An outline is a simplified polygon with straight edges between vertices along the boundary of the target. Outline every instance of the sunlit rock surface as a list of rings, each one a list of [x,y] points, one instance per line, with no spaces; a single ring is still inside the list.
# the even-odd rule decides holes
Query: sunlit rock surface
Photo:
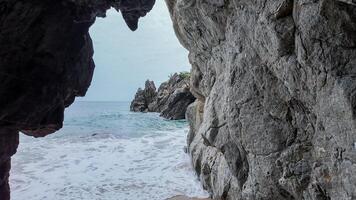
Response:
[[[338,200],[355,199],[356,195],[356,91],[356,7],[352,0],[321,0],[317,1],[305,0],[296,1],[290,0],[226,0],[166,0],[172,17],[176,34],[182,44],[190,51],[189,58],[192,65],[191,90],[198,100],[188,108],[187,114],[191,127],[188,139],[189,150],[196,170],[204,187],[209,190],[214,199],[245,200],[268,199],[306,199],[310,200],[333,199]]]
[[[0,149],[0,194],[1,200],[9,200],[8,173],[10,166],[10,156],[15,153],[18,142],[13,138],[18,136],[18,130],[32,136],[40,137],[54,132],[62,127],[64,109],[72,103],[76,96],[84,96],[90,84],[94,68],[92,42],[87,30],[94,22],[97,16],[104,17],[106,10],[112,7],[121,12],[128,26],[132,30],[137,29],[138,19],[146,14],[153,6],[155,0],[59,0],[55,1],[49,0],[33,0],[29,1],[13,0],[0,0],[0,131],[0,140],[1,144]]]

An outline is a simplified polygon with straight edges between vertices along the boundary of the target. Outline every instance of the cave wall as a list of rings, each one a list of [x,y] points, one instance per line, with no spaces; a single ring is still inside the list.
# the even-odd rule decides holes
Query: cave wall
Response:
[[[189,58],[192,66],[191,90],[198,100],[188,108],[187,115],[191,128],[187,140],[194,167],[204,187],[208,189],[214,199],[235,200],[280,199],[337,200],[356,199],[356,5],[353,1],[343,0],[166,0],[173,21],[176,34],[182,45],[189,50]]]
[[[355,199],[356,183],[356,136],[355,132],[356,88],[356,7],[352,0],[166,0],[172,17],[177,36],[183,46],[190,51],[189,58],[192,65],[191,90],[198,100],[189,107],[187,114],[191,128],[188,137],[189,150],[193,163],[202,183],[210,192],[215,199]],[[136,30],[138,18],[144,16],[153,6],[155,0],[62,0],[58,1],[42,0],[0,0],[0,194],[3,199],[9,199],[8,181],[11,155],[16,152],[19,131],[35,137],[44,136],[54,132],[62,127],[64,109],[72,103],[76,96],[84,96],[90,84],[94,68],[92,43],[87,32],[97,16],[103,17],[108,8],[113,7],[120,11],[131,30]]]
[[[95,17],[105,17],[106,10],[112,7],[121,12],[126,23],[131,30],[136,30],[139,18],[145,16],[153,7],[155,0],[61,0],[54,1],[49,0],[0,0],[0,200],[10,200],[10,195],[8,183],[11,156],[15,154],[18,143],[18,132],[20,131],[28,135],[36,137],[43,137],[60,129],[63,125],[64,109],[72,104],[77,96],[84,96],[91,82],[95,65],[92,58],[93,54],[93,46],[88,31],[90,27],[95,21]]]

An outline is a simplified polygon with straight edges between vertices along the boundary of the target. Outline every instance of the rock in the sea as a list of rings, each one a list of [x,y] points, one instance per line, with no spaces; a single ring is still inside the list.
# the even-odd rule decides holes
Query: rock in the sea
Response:
[[[156,88],[154,82],[152,81],[147,80],[145,83],[145,88],[142,90],[140,87],[136,92],[134,100],[131,103],[130,110],[136,112],[152,112],[155,110],[150,109],[152,102],[153,104],[156,100],[157,96]]]
[[[188,108],[187,115],[191,128],[188,138],[188,144],[194,167],[204,187],[208,189],[214,199],[245,200],[281,200],[292,199],[319,200],[323,199],[344,200],[356,198],[356,149],[354,145],[356,137],[356,7],[352,0],[232,0],[228,1],[220,0],[166,0],[179,41],[189,50],[189,58],[192,65],[191,91],[199,99]]]
[[[195,98],[190,91],[189,73],[182,72],[181,74],[176,73],[171,76],[168,81],[161,84],[157,92],[153,81],[146,81],[145,87],[143,90],[139,88],[136,94],[134,99],[131,103],[130,110],[137,112],[160,112],[162,117],[173,120],[185,119],[185,115],[188,105],[194,102]]]

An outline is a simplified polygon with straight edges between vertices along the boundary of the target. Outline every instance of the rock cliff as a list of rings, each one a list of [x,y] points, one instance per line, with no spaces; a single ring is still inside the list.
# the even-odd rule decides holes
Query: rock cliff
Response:
[[[356,34],[356,6],[354,1],[347,0],[181,0],[166,0],[173,21],[176,34],[183,46],[189,50],[189,59],[192,66],[191,91],[198,99],[188,108],[187,115],[191,127],[188,137],[188,145],[194,167],[204,187],[208,189],[214,199],[245,200],[270,199],[344,200],[356,198]]]
[[[18,143],[18,132],[20,131],[31,136],[41,137],[54,132],[62,127],[64,109],[72,103],[76,96],[84,96],[91,81],[94,68],[92,42],[87,30],[94,22],[96,17],[104,17],[106,10],[112,7],[121,12],[124,19],[131,30],[136,30],[138,19],[146,14],[153,6],[155,0],[53,0],[0,0],[0,138],[0,200],[9,200],[8,178],[10,167],[10,158],[16,151]]]
[[[174,73],[169,79],[169,80],[161,84],[157,92],[154,82],[147,80],[144,89],[139,88],[136,93],[135,97],[131,103],[130,110],[137,112],[160,112],[162,117],[173,120],[181,119],[185,119],[185,114],[188,106],[193,102],[194,102],[195,98],[190,91],[189,80],[190,77],[188,73]]]

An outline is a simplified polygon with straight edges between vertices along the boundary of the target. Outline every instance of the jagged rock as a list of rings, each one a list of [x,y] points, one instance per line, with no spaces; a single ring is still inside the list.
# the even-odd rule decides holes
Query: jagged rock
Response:
[[[162,117],[173,120],[181,119],[185,119],[185,115],[187,107],[193,102],[195,101],[195,97],[193,96],[187,87],[183,87],[185,88],[179,88],[174,91],[169,97],[166,103],[166,107],[162,110],[161,115]]]
[[[157,112],[161,112],[161,116],[170,119],[174,120],[181,119],[185,119],[185,115],[188,105],[195,101],[195,97],[190,93],[190,76],[184,77],[182,73],[180,74],[176,73],[171,76],[167,82],[162,83],[158,90],[158,95],[155,107],[156,107]]]
[[[145,83],[145,87],[143,91],[140,87],[136,92],[134,100],[131,103],[130,110],[136,112],[152,112],[153,110],[149,108],[152,103],[156,100],[157,96],[156,88],[154,82],[152,81],[147,80]]]
[[[136,94],[134,99],[131,103],[130,110],[137,112],[160,112],[162,117],[173,120],[181,119],[185,119],[185,113],[188,105],[195,101],[195,97],[191,94],[189,84],[189,76],[184,77],[184,73],[179,74],[175,73],[170,77],[168,81],[161,84],[157,92],[154,86],[154,82],[146,81],[146,85],[144,90],[139,88]]]
[[[17,0],[0,0],[0,130],[7,130],[5,134],[0,133],[0,200],[9,200],[7,179],[10,168],[10,157],[15,151],[18,143],[14,139],[20,131],[31,136],[41,137],[54,132],[62,127],[64,109],[73,103],[76,96],[84,96],[90,84],[94,69],[92,41],[88,33],[89,28],[94,22],[97,16],[103,17],[111,6],[121,11],[128,26],[133,30],[137,28],[138,18],[145,15],[152,7],[156,0],[55,0],[33,0],[29,1]]]
[[[356,195],[356,108],[356,7],[352,0],[321,0],[317,1],[305,0],[266,0],[262,1],[236,0],[227,1],[219,0],[166,0],[179,41],[189,50],[189,58],[192,65],[191,90],[198,100],[188,108],[187,117],[191,127],[187,140],[194,167],[204,187],[208,189],[214,199],[245,200],[266,199],[305,199],[309,200],[332,199],[339,200],[354,199]]]

